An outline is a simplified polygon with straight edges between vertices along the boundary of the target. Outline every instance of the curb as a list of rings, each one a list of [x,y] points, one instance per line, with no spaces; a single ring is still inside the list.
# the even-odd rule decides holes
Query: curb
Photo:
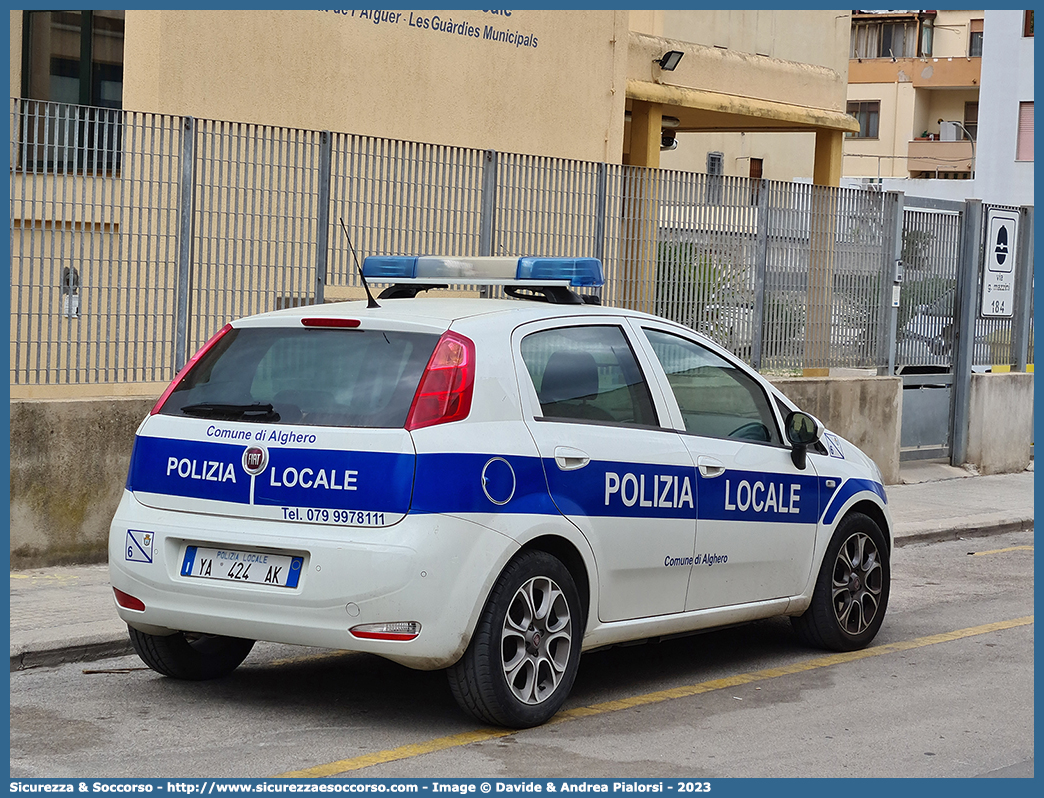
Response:
[[[998,523],[978,524],[956,527],[952,526],[904,535],[895,536],[894,548],[898,548],[914,544],[952,541],[964,538],[992,536],[1033,529],[1035,524],[1032,516]]]
[[[76,662],[88,662],[133,654],[134,650],[128,636],[121,640],[115,639],[83,644],[78,644],[35,651],[28,651],[11,655],[11,672],[31,669],[39,667],[51,667]]]

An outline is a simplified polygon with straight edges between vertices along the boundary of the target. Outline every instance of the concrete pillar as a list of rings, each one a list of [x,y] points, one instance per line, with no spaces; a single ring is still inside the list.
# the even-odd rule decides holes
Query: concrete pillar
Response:
[[[619,303],[627,308],[648,312],[654,312],[655,300],[660,181],[658,173],[662,123],[662,105],[633,101],[631,111],[630,142],[627,165],[640,168],[626,171],[623,206],[621,284],[617,294]]]
[[[844,131],[820,128],[816,129],[814,154],[813,183],[817,185],[839,187],[842,170],[842,152]]]
[[[813,182],[817,188],[813,188],[810,227],[810,267],[806,318],[805,365],[804,376],[828,376],[827,356],[829,352],[832,317],[833,292],[834,234],[836,222],[837,195],[826,187],[838,187],[840,183],[842,160],[843,131],[821,128],[816,130],[813,176]]]
[[[628,165],[660,168],[660,147],[662,131],[662,105],[638,101],[632,101],[629,152],[626,159]]]

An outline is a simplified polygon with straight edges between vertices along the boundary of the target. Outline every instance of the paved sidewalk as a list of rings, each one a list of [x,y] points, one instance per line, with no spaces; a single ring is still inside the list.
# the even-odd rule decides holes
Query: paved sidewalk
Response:
[[[57,567],[11,572],[10,648],[12,670],[80,661],[89,661],[132,652],[124,623],[117,617],[106,565]],[[890,511],[896,525],[896,546],[1009,532],[1033,527],[1033,469],[1017,474],[977,476],[965,470],[932,462],[903,465],[902,474],[903,484],[887,487]]]

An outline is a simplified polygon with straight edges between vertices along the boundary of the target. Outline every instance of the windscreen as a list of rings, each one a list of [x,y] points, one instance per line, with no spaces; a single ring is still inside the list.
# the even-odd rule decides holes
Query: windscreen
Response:
[[[248,328],[230,330],[196,365],[166,400],[160,413],[230,421],[240,420],[282,424],[351,427],[388,428],[403,427],[421,375],[440,337],[435,334],[409,332],[342,329]]]

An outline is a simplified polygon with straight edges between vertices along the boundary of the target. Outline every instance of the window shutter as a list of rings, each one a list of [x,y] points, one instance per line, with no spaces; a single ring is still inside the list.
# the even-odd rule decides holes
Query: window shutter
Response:
[[[1016,161],[1034,161],[1033,151],[1034,147],[1034,102],[1022,102],[1019,106],[1018,134],[1016,156]]]

